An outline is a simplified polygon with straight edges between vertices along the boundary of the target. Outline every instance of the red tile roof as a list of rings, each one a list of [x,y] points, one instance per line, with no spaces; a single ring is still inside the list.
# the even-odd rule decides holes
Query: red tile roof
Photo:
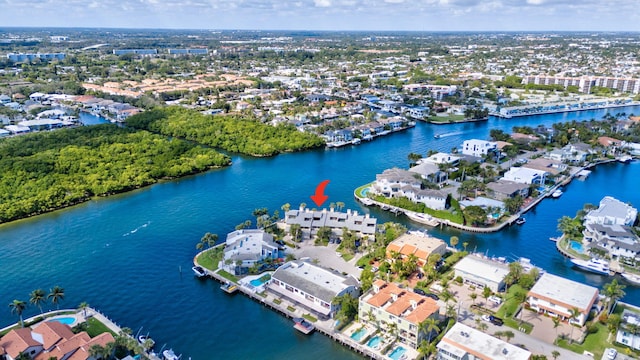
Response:
[[[32,338],[31,333],[31,329],[27,328],[21,328],[12,330],[0,339],[0,348],[3,348],[6,353],[13,358],[15,358],[22,352],[26,350],[30,347],[34,347],[41,346],[39,342]]]

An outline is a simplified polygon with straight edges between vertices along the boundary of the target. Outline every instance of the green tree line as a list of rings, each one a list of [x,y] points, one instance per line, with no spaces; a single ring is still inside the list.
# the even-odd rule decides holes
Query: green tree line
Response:
[[[293,125],[284,125],[272,126],[236,115],[216,116],[208,116],[195,111],[178,107],[169,107],[156,109],[135,115],[127,119],[127,125],[138,129],[143,129],[169,136],[187,139],[199,143],[233,152],[256,156],[272,156],[282,152],[299,151],[324,146],[324,141],[316,135],[298,131]]]
[[[177,139],[170,140],[150,132],[121,128],[111,124],[36,133],[0,140],[0,223],[57,209],[85,201],[93,196],[101,196],[126,191],[155,183],[160,179],[178,177],[230,164],[230,158],[211,149]]]

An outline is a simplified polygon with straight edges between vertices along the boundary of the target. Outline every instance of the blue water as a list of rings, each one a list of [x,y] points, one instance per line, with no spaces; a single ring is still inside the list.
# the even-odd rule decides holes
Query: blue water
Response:
[[[64,317],[60,318],[56,318],[48,321],[54,321],[59,322],[63,324],[70,325],[74,323],[76,321],[75,318],[71,317]]]
[[[362,328],[352,334],[351,337],[353,339],[356,341],[360,342],[367,332],[368,331],[364,328]]]
[[[367,208],[353,201],[353,189],[371,181],[387,167],[408,167],[407,153],[414,152],[425,154],[428,150],[449,151],[467,138],[487,139],[492,128],[510,131],[513,126],[551,124],[580,116],[584,119],[603,118],[604,110],[503,120],[491,118],[486,122],[446,125],[417,124],[415,128],[351,147],[282,155],[260,159],[233,155],[233,166],[107,198],[101,198],[67,209],[0,226],[0,304],[8,304],[14,299],[28,301],[30,291],[41,288],[46,290],[58,285],[65,289],[65,299],[60,306],[73,308],[84,301],[106,313],[117,323],[137,331],[142,326],[161,348],[165,343],[186,359],[203,360],[223,358],[242,359],[314,358],[359,359],[356,355],[321,335],[301,336],[292,328],[289,320],[243,296],[228,296],[212,281],[197,281],[190,272],[196,245],[205,232],[218,233],[221,239],[238,224],[248,219],[255,220],[251,214],[255,208],[267,207],[272,211],[289,202],[294,208],[302,202],[312,204],[310,196],[321,181],[331,180],[326,189],[327,203],[343,201],[348,208],[374,215],[380,222],[399,221],[414,229],[421,229],[403,216],[398,217],[377,208]],[[471,249],[505,257],[523,256],[552,273],[600,287],[610,279],[598,275],[577,271],[558,253],[549,237],[558,236],[557,220],[564,215],[573,216],[586,202],[596,204],[607,194],[640,207],[637,180],[640,176],[640,161],[629,164],[612,164],[595,169],[586,181],[573,181],[560,199],[545,201],[525,215],[527,223],[495,234],[470,234],[448,229],[429,229],[430,234],[446,240],[455,235]],[[6,305],[0,308],[0,326],[16,322],[17,318]],[[627,286],[624,300],[640,305],[640,290]],[[39,309],[30,305],[24,312],[25,318],[38,314]],[[432,138],[435,132],[460,132],[440,139]],[[615,112],[640,113],[637,109],[615,109]],[[46,303],[45,311],[56,307]]]
[[[576,241],[571,241],[570,243],[571,249],[579,253],[583,253],[583,247],[581,243]]]
[[[80,111],[78,116],[78,120],[84,125],[94,125],[98,124],[109,123],[109,120],[103,117],[97,116],[93,114],[82,111]]]
[[[406,349],[400,346],[398,346],[388,355],[391,359],[395,360],[399,360],[401,357],[406,351]]]
[[[368,340],[367,345],[369,347],[374,348],[378,346],[381,342],[381,337],[379,336],[375,336]]]
[[[264,277],[264,276],[257,279],[254,279],[250,281],[250,284],[255,287],[259,287],[265,284],[269,279],[269,277]]]

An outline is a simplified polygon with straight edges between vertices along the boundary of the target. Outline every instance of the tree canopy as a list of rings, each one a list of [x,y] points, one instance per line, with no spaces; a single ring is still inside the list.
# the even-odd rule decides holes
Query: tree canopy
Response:
[[[185,139],[210,146],[233,152],[256,156],[272,156],[282,152],[299,151],[324,146],[324,141],[316,135],[298,131],[293,125],[281,125],[273,126],[237,115],[215,116],[204,115],[196,111],[177,107],[167,107],[144,112],[133,116],[126,120],[127,125],[136,128]]]
[[[148,132],[121,128],[111,124],[100,125],[36,133],[0,140],[0,223],[53,210],[85,201],[91,197],[118,193],[152,184],[163,178],[174,178],[230,164],[230,158],[211,149],[177,139],[170,140]]]

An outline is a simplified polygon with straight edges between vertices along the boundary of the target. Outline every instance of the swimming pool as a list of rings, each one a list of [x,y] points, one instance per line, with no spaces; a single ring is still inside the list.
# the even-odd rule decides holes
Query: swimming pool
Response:
[[[49,320],[47,321],[50,322],[58,322],[68,325],[74,324],[73,323],[77,320],[73,317],[60,317],[62,318],[57,318]]]
[[[388,355],[391,359],[396,360],[397,360],[401,359],[404,354],[406,351],[407,350],[400,346],[398,346]]]
[[[270,275],[266,275],[256,279],[254,279],[249,282],[252,286],[257,287],[259,287],[263,285],[271,279],[271,277]]]
[[[579,242],[575,241],[571,241],[570,244],[571,249],[579,253],[583,253],[583,245]]]
[[[365,328],[361,328],[353,333],[351,336],[352,339],[356,341],[360,342],[365,335],[366,335],[367,331]]]
[[[371,348],[378,349],[380,345],[381,342],[381,338],[378,336],[374,336],[367,342],[367,346]]]

